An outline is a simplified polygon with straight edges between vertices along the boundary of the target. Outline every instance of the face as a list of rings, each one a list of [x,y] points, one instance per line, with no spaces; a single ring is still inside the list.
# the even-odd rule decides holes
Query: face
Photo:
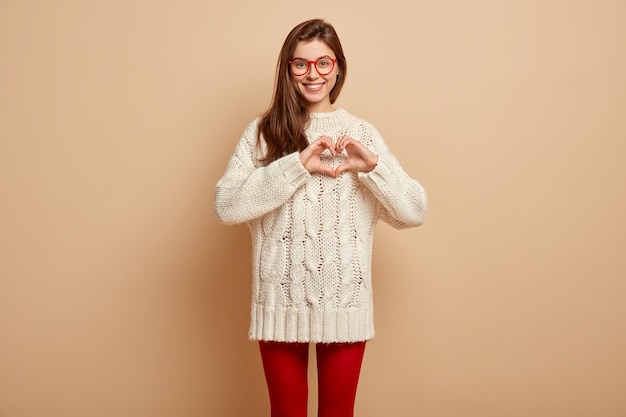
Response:
[[[291,71],[291,77],[293,82],[305,101],[305,105],[310,112],[327,112],[333,110],[330,100],[330,94],[336,83],[338,68],[336,61],[333,68],[327,75],[321,75],[316,67],[313,63],[308,64],[308,71],[303,75],[293,75],[293,71]],[[291,59],[301,59],[311,62],[325,57],[335,59],[336,57],[332,49],[323,42],[317,39],[310,41],[305,41],[299,42]],[[326,72],[322,68],[321,72]],[[323,61],[320,66],[324,65]]]

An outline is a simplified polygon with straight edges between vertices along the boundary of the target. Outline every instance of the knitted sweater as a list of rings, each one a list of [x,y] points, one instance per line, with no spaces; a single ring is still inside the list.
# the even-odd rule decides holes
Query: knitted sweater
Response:
[[[252,238],[253,280],[249,339],[296,342],[351,342],[369,340],[374,336],[374,328],[371,271],[371,256],[375,223],[381,219],[397,229],[418,226],[424,221],[427,210],[426,193],[421,185],[406,174],[373,126],[341,109],[327,113],[312,113],[306,133],[310,142],[326,135],[336,141],[343,134],[358,140],[379,157],[377,167],[368,173],[346,172],[336,178],[307,171],[300,162],[297,152],[285,156],[265,166],[258,160],[266,151],[256,147],[258,118],[248,125],[222,178],[217,182],[214,209],[221,221],[227,224],[248,223]],[[321,160],[334,168],[345,160],[345,154],[333,157],[326,150]]]

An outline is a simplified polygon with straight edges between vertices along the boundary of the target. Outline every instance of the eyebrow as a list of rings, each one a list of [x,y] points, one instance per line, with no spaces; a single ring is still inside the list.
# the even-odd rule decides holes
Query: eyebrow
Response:
[[[323,55],[313,60],[317,60],[323,58],[328,58],[335,59],[337,58],[333,58],[329,55]],[[292,60],[299,59],[307,61],[305,58],[299,57],[293,57]]]

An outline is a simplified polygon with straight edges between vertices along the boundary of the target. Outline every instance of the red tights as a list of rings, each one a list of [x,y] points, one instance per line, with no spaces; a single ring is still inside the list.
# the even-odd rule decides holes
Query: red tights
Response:
[[[261,342],[259,344],[269,393],[271,408],[271,417],[307,417],[308,386],[307,379],[309,348],[308,343]],[[365,348],[365,342],[351,343],[316,344],[317,366],[319,390],[318,417],[353,417],[355,399],[360,370]]]

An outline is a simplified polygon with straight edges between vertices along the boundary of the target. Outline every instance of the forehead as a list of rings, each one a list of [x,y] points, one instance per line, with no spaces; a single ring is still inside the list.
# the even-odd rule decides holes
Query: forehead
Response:
[[[298,43],[294,52],[294,57],[303,58],[313,60],[321,57],[326,56],[334,57],[334,52],[327,44],[322,41],[318,39],[314,39],[309,41],[301,41]]]

